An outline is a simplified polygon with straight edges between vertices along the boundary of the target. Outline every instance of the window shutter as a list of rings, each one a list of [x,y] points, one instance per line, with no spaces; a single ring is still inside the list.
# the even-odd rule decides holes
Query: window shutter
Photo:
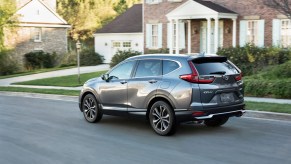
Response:
[[[35,31],[34,28],[35,27],[30,27],[30,41],[34,41],[35,32],[33,31]]]
[[[174,32],[172,30],[171,23],[168,23],[167,26],[167,48],[170,48],[171,44],[172,46],[172,41],[173,41],[171,37],[171,32]]]
[[[162,48],[162,43],[163,37],[162,39],[163,35],[162,37],[163,30],[162,27],[162,23],[158,24],[158,48]]]
[[[260,47],[264,47],[264,43],[265,37],[264,39],[265,29],[264,31],[265,21],[263,20],[259,20],[258,23],[258,46]]]
[[[247,21],[243,20],[241,21],[240,22],[240,45],[241,47],[245,46],[246,42],[247,32]]]
[[[273,23],[272,34],[272,38],[273,46],[280,46],[281,40],[280,41],[281,29],[281,20],[279,19],[273,19]]]
[[[179,47],[180,49],[184,49],[185,47],[185,23],[179,23],[179,31],[180,29],[179,33],[180,31],[179,36]]]
[[[150,48],[152,44],[151,43],[152,29],[152,25],[150,24],[146,24],[146,48]]]

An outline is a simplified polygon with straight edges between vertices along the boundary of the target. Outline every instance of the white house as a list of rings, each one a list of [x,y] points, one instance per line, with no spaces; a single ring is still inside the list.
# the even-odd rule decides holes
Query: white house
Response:
[[[105,59],[104,63],[109,63],[118,50],[128,50],[130,49],[136,51],[143,52],[144,46],[143,48],[144,43],[143,42],[144,38],[142,25],[143,19],[142,8],[142,4],[136,4],[129,9],[124,13],[119,16],[94,34],[95,42],[95,52],[103,55]]]

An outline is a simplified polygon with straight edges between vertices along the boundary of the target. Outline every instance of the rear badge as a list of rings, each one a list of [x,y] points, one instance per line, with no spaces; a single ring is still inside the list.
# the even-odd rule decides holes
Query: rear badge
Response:
[[[229,81],[229,76],[225,75],[224,74],[223,79],[227,81],[228,79]]]

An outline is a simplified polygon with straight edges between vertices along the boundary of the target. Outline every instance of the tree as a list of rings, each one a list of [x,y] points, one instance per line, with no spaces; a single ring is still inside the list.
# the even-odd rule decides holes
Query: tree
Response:
[[[265,5],[276,10],[282,14],[287,16],[290,20],[291,18],[291,0],[265,0],[263,1]]]
[[[7,27],[14,25],[17,21],[16,16],[14,16],[14,14],[16,10],[16,6],[14,0],[6,0],[4,1],[0,1],[0,50],[1,52],[4,48],[4,28]]]
[[[139,2],[141,0],[57,0],[57,8],[58,12],[72,27],[69,33],[70,37],[75,41],[79,39],[84,40],[92,37],[94,32],[101,27],[109,22],[124,11],[135,3]]]

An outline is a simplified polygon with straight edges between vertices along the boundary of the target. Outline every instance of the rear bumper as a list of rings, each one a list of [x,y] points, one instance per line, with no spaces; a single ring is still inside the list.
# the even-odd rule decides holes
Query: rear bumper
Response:
[[[182,111],[176,111],[175,113],[177,121],[181,122],[188,121],[199,120],[203,120],[210,119],[218,117],[234,117],[232,116],[238,117],[242,116],[245,112],[245,104],[242,103],[242,104],[227,106],[212,108],[201,110],[199,110],[200,113],[200,111],[204,112],[204,114],[197,116],[193,115],[193,112],[198,112],[194,110]]]

